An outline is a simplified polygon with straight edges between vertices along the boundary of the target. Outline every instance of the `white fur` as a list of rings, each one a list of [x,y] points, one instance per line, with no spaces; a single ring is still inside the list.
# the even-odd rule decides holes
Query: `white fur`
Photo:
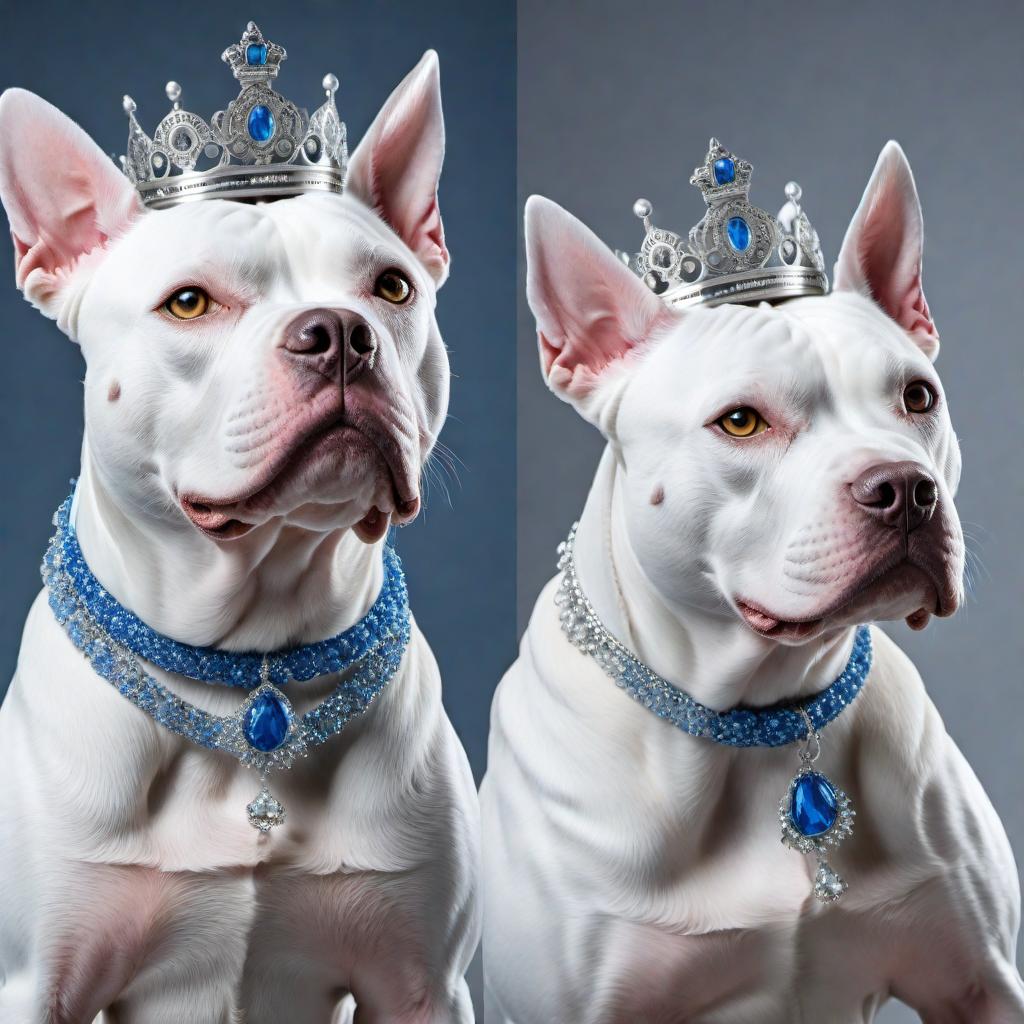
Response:
[[[823,731],[822,769],[849,793],[858,812],[855,831],[832,858],[851,886],[840,905],[823,908],[810,895],[814,861],[781,846],[776,808],[798,764],[794,749],[733,749],[687,735],[634,702],[561,634],[552,583],[541,593],[516,662],[500,684],[494,701],[487,776],[482,789],[487,1020],[508,1022],[765,1024],[869,1021],[891,994],[918,1009],[926,1021],[1018,1022],[1024,1019],[1024,987],[1014,965],[1019,909],[1018,875],[1003,829],[982,788],[946,731],[914,667],[885,634],[873,628],[875,662],[861,696]],[[816,693],[842,671],[857,622],[952,613],[959,603],[964,551],[954,501],[960,454],[932,363],[938,340],[920,289],[920,213],[908,165],[893,143],[882,156],[844,245],[835,295],[769,306],[698,309],[672,315],[578,222],[546,200],[532,199],[526,208],[530,291],[549,385],[599,427],[609,441],[579,525],[575,554],[581,584],[605,625],[654,669],[712,708],[769,704]],[[917,566],[873,572],[896,531],[881,527],[850,498],[849,483],[873,464],[908,461],[922,465],[937,481],[938,507],[928,528],[904,542]],[[754,601],[782,620],[822,620],[805,636],[774,639],[747,625],[739,601]],[[746,404],[762,411],[772,430],[740,442],[726,437],[714,421]],[[940,397],[935,412],[913,418],[902,409],[901,390],[911,380],[928,380]]]
[[[259,507],[237,503],[252,531],[231,541],[199,531],[183,512],[183,495],[237,496],[293,449],[300,421],[337,396],[322,379],[295,373],[279,348],[286,325],[301,311],[324,306],[364,318],[378,337],[375,364],[344,390],[346,404],[360,400],[413,495],[447,408],[447,362],[434,314],[435,292],[448,267],[435,196],[443,146],[436,57],[431,52],[396,91],[352,160],[352,184],[344,196],[309,195],[263,206],[211,200],[155,213],[142,211],[131,187],[72,123],[36,97],[11,91],[0,102],[6,147],[0,152],[0,187],[14,230],[20,282],[27,295],[81,344],[87,365],[78,530],[85,557],[101,583],[152,627],[181,641],[238,650],[273,649],[330,636],[365,615],[382,582],[380,541],[363,542],[352,529],[374,508],[399,517],[392,476],[372,442],[355,442],[342,460],[329,454],[299,469]],[[478,814],[470,767],[442,707],[438,666],[416,626],[400,669],[369,712],[270,784],[287,809],[287,823],[264,837],[249,826],[244,811],[260,780],[231,757],[197,747],[158,726],[98,676],[67,639],[41,594],[28,616],[16,674],[0,713],[0,741],[6,767],[0,793],[0,1022],[82,1022],[106,1013],[119,1022],[326,1021],[354,1016],[359,1021],[468,1022],[473,1014],[463,976],[478,939]],[[167,294],[186,283],[203,285],[222,308],[196,321],[178,324],[159,309]],[[242,693],[155,672],[171,689],[208,710],[229,714]],[[411,303],[395,307],[372,295],[375,277],[388,266],[403,269],[416,289]],[[299,714],[309,709],[337,684],[323,677],[290,689]],[[17,147],[29,132],[54,165],[20,166]]]

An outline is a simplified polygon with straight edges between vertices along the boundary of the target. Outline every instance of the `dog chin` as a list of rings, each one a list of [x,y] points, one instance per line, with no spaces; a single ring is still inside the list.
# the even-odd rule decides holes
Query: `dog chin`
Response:
[[[391,524],[406,525],[418,515],[419,496],[403,497],[410,485],[400,485],[378,449],[354,430],[287,464],[269,483],[251,489],[245,497],[227,501],[198,496],[193,492],[182,496],[180,503],[187,518],[202,533],[215,541],[235,541],[270,521],[318,532],[350,528],[367,544],[381,540]]]
[[[872,621],[897,621],[903,618],[911,629],[924,629],[933,614],[942,617],[953,615],[959,604],[959,596],[951,587],[940,597],[939,588],[929,573],[914,564],[903,563],[854,590],[850,595],[819,613],[790,618],[769,611],[772,605],[739,598],[735,598],[736,609],[747,626],[760,636],[788,645],[799,645],[815,639],[830,629],[846,627]]]

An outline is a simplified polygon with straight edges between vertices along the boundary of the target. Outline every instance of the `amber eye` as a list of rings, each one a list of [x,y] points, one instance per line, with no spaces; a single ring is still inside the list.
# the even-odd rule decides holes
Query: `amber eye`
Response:
[[[375,283],[374,294],[393,304],[401,304],[406,302],[412,293],[412,286],[406,277],[400,272],[396,270],[388,270],[381,274]]]
[[[757,411],[750,407],[740,407],[728,413],[716,421],[718,426],[727,434],[733,437],[744,438],[758,434],[769,429],[769,425]]]
[[[932,409],[936,400],[936,395],[932,387],[924,381],[918,380],[907,385],[903,394],[904,405],[909,413],[925,413]]]
[[[186,287],[175,292],[163,303],[163,308],[176,318],[182,320],[190,320],[198,318],[208,312],[211,302],[210,298],[206,292],[196,287]]]

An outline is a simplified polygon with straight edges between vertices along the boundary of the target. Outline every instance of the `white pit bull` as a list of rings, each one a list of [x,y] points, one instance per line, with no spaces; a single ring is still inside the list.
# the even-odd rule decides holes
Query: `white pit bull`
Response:
[[[847,791],[858,814],[855,832],[832,857],[850,885],[840,904],[822,905],[810,896],[815,861],[780,844],[778,805],[798,765],[795,747],[737,749],[688,735],[635,702],[562,633],[552,584],[541,594],[516,661],[495,695],[484,803],[485,949],[489,1023],[557,1021],[561,1024],[757,1024],[866,1022],[891,995],[906,1001],[928,1022],[1024,1022],[1024,988],[1014,962],[1019,913],[1018,877],[1005,833],[978,781],[947,733],[914,667],[885,634],[873,629],[874,663],[861,694],[822,733],[822,769]],[[600,429],[608,443],[574,542],[579,583],[606,628],[654,671],[714,710],[800,700],[823,690],[847,664],[857,623],[904,618],[917,629],[961,604],[964,546],[954,503],[961,461],[934,360],[939,341],[921,290],[922,218],[911,171],[899,146],[890,142],[881,156],[841,249],[832,296],[672,312],[586,228],[550,201],[533,197],[527,207],[528,286],[548,386]]]
[[[85,428],[77,513],[77,533],[89,567],[111,594],[152,628],[183,643],[241,651],[272,651],[332,636],[363,617],[381,588],[383,535],[418,513],[420,475],[447,412],[448,363],[433,310],[449,266],[436,199],[445,142],[436,55],[430,52],[395,91],[353,156],[345,194],[308,194],[267,204],[209,200],[147,213],[127,179],[73,122],[30,93],[12,89],[0,99],[0,191],[14,235],[18,284],[27,298],[81,346],[85,362]],[[42,595],[29,613],[16,674],[0,714],[3,772],[0,787],[0,1022],[191,1024],[333,1021],[469,1022],[473,1015],[463,975],[478,939],[478,810],[467,759],[443,711],[438,666],[416,626],[397,672],[370,710],[289,770],[272,773],[271,789],[287,808],[286,822],[267,835],[251,828],[244,810],[260,779],[230,756],[202,748],[162,728],[100,677],[63,632]],[[230,715],[245,693],[149,669],[169,689],[206,710]],[[298,714],[333,690],[337,675],[289,686]]]

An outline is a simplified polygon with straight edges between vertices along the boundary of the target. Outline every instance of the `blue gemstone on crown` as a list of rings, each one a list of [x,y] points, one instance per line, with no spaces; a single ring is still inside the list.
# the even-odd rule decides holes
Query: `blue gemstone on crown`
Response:
[[[266,142],[274,135],[275,121],[272,111],[265,105],[260,104],[253,107],[248,116],[247,123],[247,131],[254,141],[261,143]]]
[[[727,226],[727,232],[730,244],[737,252],[743,252],[749,247],[751,239],[751,234],[750,229],[746,221],[742,217],[736,216],[729,219]]]
[[[267,58],[267,46],[262,43],[254,43],[248,45],[246,49],[246,63],[250,66],[261,66],[266,64]]]
[[[735,179],[735,163],[731,158],[725,157],[715,161],[713,167],[713,171],[716,183],[720,186],[732,183]]]
[[[796,829],[802,835],[809,837],[819,836],[830,830],[835,823],[837,816],[837,801],[835,791],[827,778],[819,773],[807,772],[799,777],[794,786],[791,798],[790,816]]]
[[[243,724],[243,732],[248,743],[255,749],[265,753],[275,750],[281,746],[287,737],[291,721],[290,713],[282,700],[272,692],[267,691],[261,694],[256,698],[245,713]]]

